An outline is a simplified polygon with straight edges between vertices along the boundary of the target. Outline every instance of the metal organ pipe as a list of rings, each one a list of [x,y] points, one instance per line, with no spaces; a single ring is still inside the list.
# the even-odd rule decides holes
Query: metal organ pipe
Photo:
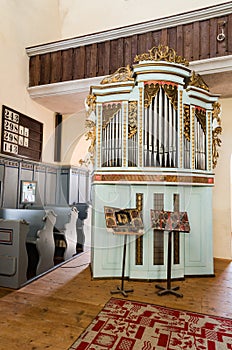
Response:
[[[177,165],[176,159],[177,153],[177,113],[165,92],[161,87],[156,96],[152,100],[149,106],[145,108],[144,113],[144,165],[148,167],[176,167]]]
[[[196,169],[206,170],[206,136],[202,126],[200,122],[196,116],[195,117],[195,165]]]
[[[177,165],[177,111],[173,108],[172,114],[172,118],[173,128],[172,126],[173,134],[173,154],[172,158],[173,166],[176,167]]]
[[[168,108],[168,104],[169,100],[166,98],[164,98],[164,166],[169,167],[168,155],[169,153],[169,142],[168,133],[169,121]],[[165,95],[164,97],[166,97]]]
[[[158,131],[159,135],[158,139],[159,149],[158,147],[159,166],[163,167],[162,166],[162,141],[163,129],[163,125],[162,120],[163,122],[162,111],[163,108],[162,103],[162,93],[160,88],[159,93],[159,109],[158,111],[159,127]]]
[[[154,138],[154,165],[157,166],[158,166],[158,161],[157,157],[158,153],[158,136],[157,132],[158,128],[158,113],[157,98],[156,98],[152,100],[154,100],[154,108],[153,112],[154,126],[153,132]]]
[[[151,105],[150,103],[149,114],[149,136],[150,134],[149,143],[149,164],[151,164],[151,166],[154,166],[154,100],[153,98]]]
[[[122,143],[121,136],[122,127],[121,122],[121,111],[119,110],[120,111],[116,112],[103,129],[102,132],[102,166],[111,167],[117,166],[121,166],[122,161],[121,156],[121,147]]]
[[[169,106],[168,111],[168,127],[169,133],[168,137],[169,141],[168,147],[169,151],[169,166],[172,167],[174,166],[172,161],[173,155],[173,137],[172,139],[173,134],[172,129],[173,131],[172,118],[172,106],[170,102],[170,100],[168,106]]]

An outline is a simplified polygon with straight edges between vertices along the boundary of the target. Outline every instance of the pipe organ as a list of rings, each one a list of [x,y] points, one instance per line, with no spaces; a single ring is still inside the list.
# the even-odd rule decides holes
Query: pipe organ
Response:
[[[121,273],[121,259],[123,239],[120,235],[109,234],[106,229],[104,214],[104,205],[119,208],[136,208],[141,211],[144,225],[144,236],[131,236],[128,243],[129,255],[126,266],[126,274],[129,278],[150,279],[164,279],[166,272],[166,235],[152,229],[150,221],[150,209],[178,211],[186,211],[189,217],[191,232],[187,235],[178,232],[174,236],[172,271],[173,277],[182,277],[186,275],[210,275],[214,274],[213,265],[212,234],[212,190],[214,183],[214,175],[213,170],[217,163],[218,151],[221,141],[219,137],[222,131],[218,95],[213,95],[201,77],[190,69],[187,61],[167,46],[158,45],[147,52],[136,56],[133,66],[121,67],[112,75],[103,79],[99,86],[92,86],[86,100],[88,136],[91,140],[89,151],[89,158],[94,163],[92,178],[92,265],[93,277],[119,277]]]

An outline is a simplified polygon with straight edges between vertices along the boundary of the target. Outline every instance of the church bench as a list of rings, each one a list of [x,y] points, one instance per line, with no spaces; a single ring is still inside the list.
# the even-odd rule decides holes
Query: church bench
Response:
[[[46,210],[16,209],[11,209],[5,208],[0,210],[0,218],[11,220],[23,220],[29,224],[28,232],[26,238],[26,246],[28,257],[27,278],[30,279],[47,271],[54,266],[54,258],[55,244],[53,234],[53,230],[56,219],[55,213],[51,210]]]

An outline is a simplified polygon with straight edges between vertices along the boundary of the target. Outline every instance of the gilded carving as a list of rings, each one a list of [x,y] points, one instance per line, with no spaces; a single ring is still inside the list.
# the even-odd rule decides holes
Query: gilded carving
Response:
[[[221,146],[221,139],[217,136],[222,133],[222,128],[220,127],[216,127],[212,132],[212,156],[213,168],[215,168],[217,164],[217,160],[219,156],[219,153],[217,148]]]
[[[161,61],[165,61],[173,63],[178,63],[187,66],[189,65],[189,62],[185,59],[180,56],[178,56],[174,49],[169,48],[168,46],[163,45],[159,45],[156,47],[154,47],[147,51],[149,52],[138,55],[134,58],[134,62],[137,62],[146,60]]]
[[[137,101],[129,101],[128,110],[128,138],[130,138],[137,133],[137,121],[138,105]]]
[[[192,147],[192,169],[196,168],[195,167],[195,128],[193,127],[195,127],[194,123],[195,125],[195,117],[194,119],[195,112],[195,108],[196,107],[192,106],[191,111],[191,131]]]
[[[107,103],[103,105],[102,118],[102,127],[103,129],[108,125],[112,118],[114,118],[115,114],[121,109],[121,103]]]
[[[213,121],[212,140],[212,158],[213,168],[215,168],[217,164],[217,160],[219,156],[218,147],[220,147],[222,142],[219,136],[222,132],[221,121],[221,119],[219,115],[221,110],[220,109],[220,105],[218,102],[214,102],[213,105],[213,113],[212,111]],[[216,124],[216,126],[213,125]]]
[[[190,121],[190,106],[188,105],[184,105],[184,135],[186,139],[190,142],[190,128],[191,130]]]
[[[158,92],[160,87],[158,81],[155,85],[154,83],[149,84],[145,84],[144,91],[144,107],[147,108],[148,108],[151,103],[153,97],[155,97]]]
[[[126,122],[127,116],[127,112],[125,102],[124,105],[124,110],[123,127],[123,146],[124,144],[123,151],[123,166],[126,167],[127,163],[127,155],[126,157],[127,153],[126,151],[127,139],[127,127]]]
[[[206,135],[206,110],[202,108],[198,107],[195,107],[195,114],[200,123],[203,130]]]
[[[89,146],[88,150],[89,156],[86,160],[80,159],[79,162],[80,165],[84,165],[88,166],[90,163],[94,164],[95,155],[96,149],[96,125],[94,121],[90,120],[87,119],[86,121],[86,125],[85,125],[88,130],[85,135],[86,136],[86,140],[91,140],[90,146]]]
[[[208,86],[204,81],[202,77],[194,71],[192,71],[192,74],[189,80],[188,85],[198,87],[207,91],[209,91],[209,87]]]
[[[212,171],[212,139],[211,137],[212,133],[211,116],[211,112],[209,112],[207,113],[208,117],[207,115],[208,125],[208,170]]]
[[[143,158],[143,149],[142,145],[143,139],[143,131],[141,125],[142,127],[143,111],[143,89],[141,86],[139,89],[139,126],[140,124],[139,133],[139,166],[142,166]]]
[[[137,236],[136,243],[136,250],[135,254],[136,256],[136,260],[135,264],[138,265],[143,265],[143,237],[141,236]],[[140,212],[142,212],[143,208],[143,193],[136,193],[136,209]]]
[[[162,86],[169,99],[175,110],[177,110],[178,106],[178,92],[177,85],[171,84],[165,83],[167,84],[163,84]]]
[[[103,79],[100,84],[109,84],[119,82],[134,81],[133,75],[133,71],[131,69],[129,65],[125,66],[127,67],[121,67],[115,72],[111,75]]]
[[[148,108],[152,101],[152,100],[157,94],[161,86],[164,90],[175,110],[177,110],[178,106],[178,90],[177,85],[168,82],[158,81],[158,82],[154,83],[156,82],[149,83],[151,84],[146,83],[144,89],[144,108]]]
[[[96,96],[94,95],[89,94],[86,99],[85,103],[86,107],[86,112],[88,117],[92,112],[95,112],[96,108]]]
[[[221,106],[219,102],[214,102],[213,105],[213,110],[212,112],[213,120],[216,120],[218,125],[221,126],[221,119],[219,115],[220,115],[221,111]]]
[[[90,147],[89,145],[88,152],[89,154],[86,160],[80,159],[79,162],[80,165],[85,165],[87,166],[94,163],[96,148],[96,124],[95,120],[96,104],[96,96],[94,95],[89,94],[86,99],[85,104],[87,117],[85,125],[86,129],[88,130],[85,135],[86,136],[86,140],[91,140]]]
[[[101,127],[100,129],[101,121],[102,107],[103,106],[99,104],[98,107],[97,116],[98,114],[98,121],[97,126],[98,124],[97,133],[97,151],[98,149],[97,156],[97,166],[100,167],[101,163],[101,151],[100,153],[101,145]]]

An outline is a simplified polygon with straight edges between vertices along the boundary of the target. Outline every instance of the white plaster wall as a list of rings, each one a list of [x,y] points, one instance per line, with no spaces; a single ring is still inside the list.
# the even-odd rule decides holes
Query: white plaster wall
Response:
[[[215,186],[213,190],[213,209],[214,245],[214,257],[232,259],[231,248],[231,179],[230,166],[232,150],[232,120],[231,116],[232,98],[220,100],[222,111],[222,125],[223,131],[220,137],[222,141],[221,147],[219,149],[219,157],[217,166],[215,169]]]
[[[41,121],[44,125],[44,142],[43,161],[51,163],[54,159],[53,155],[54,145],[53,135],[54,125],[54,113],[43,107],[31,99],[27,91],[29,80],[28,74],[29,72],[29,60],[25,51],[26,47],[60,39],[60,20],[58,8],[58,0],[0,0],[1,17],[0,26],[0,75],[1,79],[0,90],[0,105],[5,105],[25,114],[34,119]]]
[[[76,113],[71,115],[64,115],[62,125],[62,141],[61,160],[63,164],[70,164],[78,166],[79,165],[79,161],[86,152],[87,152],[87,148],[84,147],[83,151],[83,144],[81,147],[80,142],[81,138],[86,132],[85,122],[86,118],[86,113],[85,108]]]
[[[180,0],[163,0],[159,2],[152,0],[107,0],[89,1],[85,2],[81,0],[60,0],[60,12],[62,24],[62,38],[68,38],[120,27],[166,17],[173,15],[211,6],[231,1],[217,0],[196,0],[192,1]]]

